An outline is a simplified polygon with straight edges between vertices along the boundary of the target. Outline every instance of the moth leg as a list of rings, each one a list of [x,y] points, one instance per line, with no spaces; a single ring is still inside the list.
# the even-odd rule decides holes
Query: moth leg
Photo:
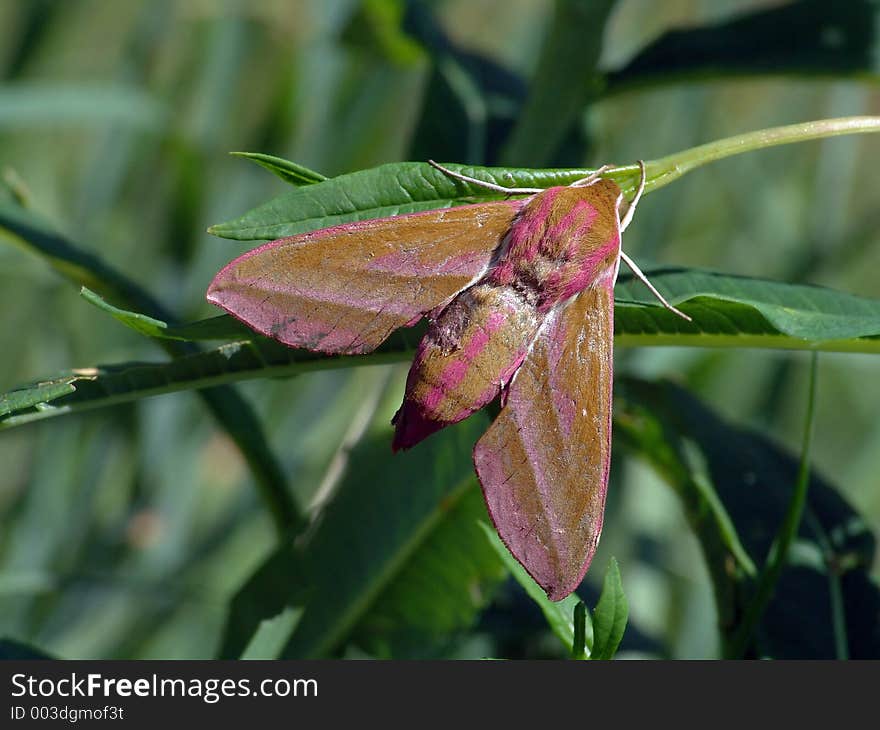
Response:
[[[635,195],[629,204],[626,212],[620,223],[620,232],[623,233],[632,220],[636,207],[644,191],[646,182],[646,171],[644,162],[641,160],[637,160],[641,173],[640,181]]]
[[[544,188],[511,188],[481,180],[455,172],[444,167],[432,160],[428,160],[428,164],[451,177],[498,192],[504,193],[508,195],[519,194],[533,194],[543,192]]]
[[[659,292],[652,284],[646,276],[629,256],[621,250],[620,255],[622,259],[627,265],[633,273],[651,292],[661,303],[665,307],[677,315],[688,321],[692,321],[692,318],[671,305]]]
[[[593,184],[598,181],[603,173],[615,168],[615,165],[611,164],[604,164],[589,175],[570,184],[569,187],[585,187]]]

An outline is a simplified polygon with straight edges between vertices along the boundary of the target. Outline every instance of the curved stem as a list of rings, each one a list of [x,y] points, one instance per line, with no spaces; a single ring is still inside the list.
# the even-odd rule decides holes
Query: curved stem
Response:
[[[774,146],[842,135],[880,132],[880,117],[864,116],[854,116],[813,121],[765,129],[721,139],[666,156],[646,163],[648,177],[646,192],[660,188],[696,168],[707,163],[746,152]],[[635,164],[615,168],[610,177],[631,177],[635,182],[640,168]]]

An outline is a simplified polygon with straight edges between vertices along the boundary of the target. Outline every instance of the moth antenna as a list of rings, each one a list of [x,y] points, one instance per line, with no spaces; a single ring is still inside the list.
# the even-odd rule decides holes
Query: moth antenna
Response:
[[[428,160],[428,164],[447,175],[456,179],[509,195],[520,194],[533,194],[543,192],[544,188],[511,188],[481,180],[453,171],[439,164],[432,160]]]
[[[626,212],[623,218],[620,222],[620,231],[622,234],[631,222],[637,205],[644,191],[646,183],[646,171],[644,162],[641,160],[636,161],[640,168],[641,175],[639,185],[635,195],[629,204]]]
[[[675,307],[668,302],[653,285],[646,276],[629,256],[621,250],[620,255],[622,259],[627,265],[633,273],[651,292],[661,303],[665,307],[677,315],[690,322],[692,318]]]
[[[571,183],[569,187],[585,187],[593,184],[598,181],[603,173],[615,168],[615,165],[611,164],[604,164],[588,176]]]

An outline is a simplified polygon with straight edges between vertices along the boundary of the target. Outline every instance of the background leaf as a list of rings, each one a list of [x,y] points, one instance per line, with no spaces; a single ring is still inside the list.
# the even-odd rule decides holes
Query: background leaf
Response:
[[[104,85],[9,84],[0,90],[0,127],[33,129],[35,125],[53,127],[100,122],[111,122],[131,127],[140,131],[160,132],[167,123],[168,109],[156,98],[134,87]]]
[[[623,637],[628,617],[628,605],[622,585],[619,567],[616,560],[612,558],[609,563],[604,579],[602,592],[593,612],[593,642],[591,658],[596,660],[613,658]]]
[[[150,294],[92,254],[83,251],[55,231],[39,216],[14,204],[0,204],[0,230],[28,252],[40,257],[61,275],[79,286],[91,286],[97,291],[150,313],[133,315],[142,325],[155,327],[160,318],[169,319],[167,312]],[[279,533],[294,529],[303,521],[297,506],[290,497],[285,479],[279,464],[265,442],[258,419],[242,396],[229,386],[202,389],[199,394],[213,416],[225,429],[250,465]],[[32,391],[0,399],[0,412],[18,404],[28,402],[38,409],[46,400],[35,400],[73,386],[81,377],[74,372],[73,377],[63,376],[48,389],[38,384],[36,394]],[[198,348],[193,344],[165,341],[162,346],[172,355],[198,357]],[[95,382],[91,371],[86,381]],[[120,402],[111,397],[110,402]]]
[[[8,638],[0,639],[0,660],[33,660],[52,659],[55,658],[40,650],[17,641]]]
[[[754,432],[730,426],[684,390],[669,383],[653,384],[628,378],[618,389],[627,406],[616,422],[619,434],[643,456],[658,465],[676,491],[699,540],[712,577],[722,634],[733,631],[752,594],[754,575],[721,539],[721,533],[711,526],[706,494],[716,495],[753,562],[763,561],[783,518],[798,473],[798,459]],[[880,645],[880,628],[875,621],[880,599],[880,589],[869,573],[877,542],[868,525],[829,482],[813,472],[810,478],[807,506],[790,562],[779,581],[777,591],[761,621],[752,651],[757,655],[778,658],[834,658],[841,625],[847,627],[843,640],[852,658],[876,655]],[[815,600],[811,612],[797,611],[797,606]]]
[[[736,76],[764,74],[810,76],[819,75],[876,75],[879,70],[876,51],[879,41],[876,23],[880,10],[872,0],[854,0],[844,3],[829,3],[822,0],[799,0],[785,5],[740,14],[712,25],[669,31],[645,47],[623,68],[610,74],[608,78],[609,92],[639,84],[664,83],[685,78],[699,79],[729,75]],[[787,28],[788,32],[780,34],[779,28]]]
[[[616,0],[558,0],[554,4],[554,12],[531,83],[529,95],[504,151],[503,159],[510,163],[550,164],[565,157],[555,155],[566,136],[574,126],[600,85],[600,77],[595,68],[598,62],[608,19],[616,4]]]

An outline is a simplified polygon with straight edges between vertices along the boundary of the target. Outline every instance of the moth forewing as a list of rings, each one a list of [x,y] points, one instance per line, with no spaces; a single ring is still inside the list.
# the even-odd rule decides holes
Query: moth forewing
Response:
[[[259,332],[288,345],[331,354],[357,354],[372,351],[396,329],[417,322],[423,315],[448,301],[484,274],[501,240],[523,203],[514,199],[355,222],[270,242],[233,260],[216,275],[208,290],[207,299]]]

